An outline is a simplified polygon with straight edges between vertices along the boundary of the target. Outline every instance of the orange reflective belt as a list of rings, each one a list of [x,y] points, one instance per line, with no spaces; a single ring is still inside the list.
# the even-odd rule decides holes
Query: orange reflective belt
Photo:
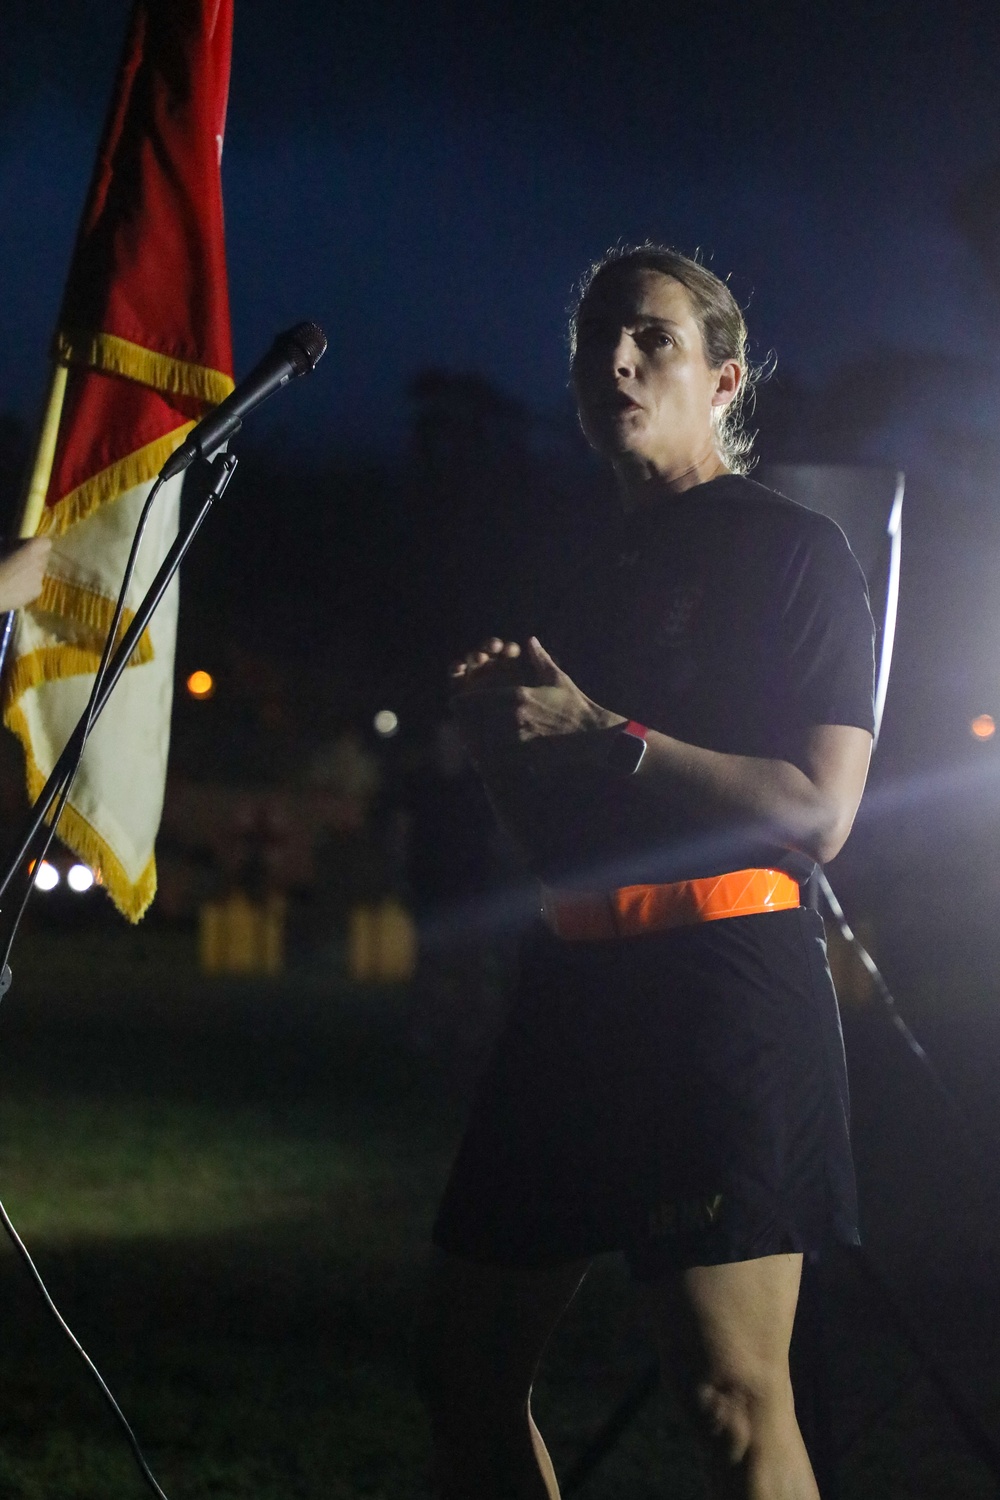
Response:
[[[769,869],[747,869],[718,876],[664,884],[635,885],[602,892],[543,890],[543,917],[557,937],[570,941],[589,941],[621,938],[709,921],[798,907],[800,903],[799,883],[785,872]]]

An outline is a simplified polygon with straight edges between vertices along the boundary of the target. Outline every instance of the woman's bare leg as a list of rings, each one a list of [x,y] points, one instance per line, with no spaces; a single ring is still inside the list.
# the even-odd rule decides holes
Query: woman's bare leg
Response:
[[[788,1354],[801,1276],[802,1255],[786,1254],[726,1265],[693,1268],[683,1273],[678,1282],[649,1289],[665,1364],[686,1391],[713,1448],[721,1495],[747,1500],[819,1500],[815,1479],[796,1420],[788,1363]]]
[[[589,1262],[580,1261],[541,1271],[484,1266],[447,1255],[438,1255],[432,1266],[415,1331],[415,1362],[418,1385],[430,1415],[437,1481],[442,1500],[558,1500],[559,1491],[549,1456],[529,1412],[531,1387],[544,1346],[583,1279]]]

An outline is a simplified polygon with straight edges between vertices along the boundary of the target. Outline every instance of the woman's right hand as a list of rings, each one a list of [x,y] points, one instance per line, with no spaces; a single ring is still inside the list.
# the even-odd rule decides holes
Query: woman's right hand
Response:
[[[449,675],[452,688],[452,708],[469,755],[482,774],[495,765],[498,755],[502,761],[512,748],[498,740],[497,711],[500,705],[495,695],[535,681],[530,665],[516,642],[490,637],[479,649],[468,652],[465,657],[450,666]]]
[[[540,825],[540,810],[533,777],[523,752],[516,747],[498,740],[489,701],[492,693],[536,684],[537,674],[518,644],[494,636],[453,664],[448,672],[452,688],[452,707],[469,757],[479,773],[498,820],[521,847],[530,861]]]
[[[28,604],[38,597],[41,590],[46,567],[52,548],[52,540],[48,537],[36,537],[17,543],[0,561],[0,613],[5,613]]]
[[[483,643],[479,650],[468,652],[464,658],[452,664],[449,675],[455,695],[525,684],[529,680],[524,674],[525,665],[519,644],[513,641],[504,641],[498,637],[492,637]]]

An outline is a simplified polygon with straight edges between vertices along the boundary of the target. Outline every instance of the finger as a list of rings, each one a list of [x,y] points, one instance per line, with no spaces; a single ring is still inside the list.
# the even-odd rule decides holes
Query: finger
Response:
[[[554,685],[561,681],[563,676],[560,669],[535,636],[529,638],[528,645],[534,664],[539,673],[543,684]]]
[[[500,655],[504,652],[504,642],[499,638],[494,636],[485,641],[481,648],[481,652],[488,657],[494,657]]]
[[[518,643],[512,641],[506,643],[503,648],[503,652],[504,656],[510,659],[515,659],[521,656],[521,649]]]

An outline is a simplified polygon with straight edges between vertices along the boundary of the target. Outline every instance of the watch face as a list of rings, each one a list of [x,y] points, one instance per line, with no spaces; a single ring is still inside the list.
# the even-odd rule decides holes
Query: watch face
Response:
[[[610,744],[607,763],[610,770],[616,775],[627,776],[635,773],[641,762],[647,748],[645,739],[622,730],[615,737]]]

